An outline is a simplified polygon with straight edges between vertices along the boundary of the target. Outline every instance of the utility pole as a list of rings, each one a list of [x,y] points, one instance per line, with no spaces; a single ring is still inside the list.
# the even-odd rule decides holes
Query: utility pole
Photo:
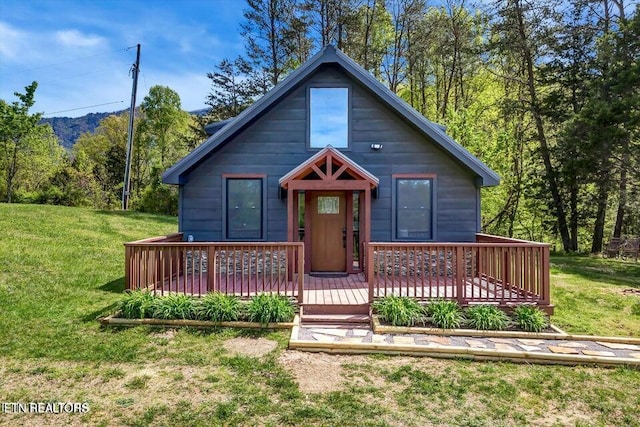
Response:
[[[122,198],[122,210],[128,210],[128,205],[130,193],[130,178],[131,160],[134,131],[134,120],[138,77],[139,73],[140,53],[141,44],[137,44],[136,62],[132,66],[131,70],[133,81],[131,100],[128,133],[128,137],[126,155],[126,162]]]

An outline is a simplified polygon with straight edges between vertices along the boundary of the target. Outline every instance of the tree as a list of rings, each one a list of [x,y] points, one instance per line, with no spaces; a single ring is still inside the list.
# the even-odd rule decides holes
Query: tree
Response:
[[[552,197],[554,212],[564,251],[574,251],[578,249],[572,246],[567,220],[565,203],[558,184],[558,173],[552,161],[550,144],[545,127],[538,81],[536,61],[540,55],[539,48],[541,41],[550,29],[543,24],[544,18],[543,14],[546,10],[542,4],[534,6],[525,3],[521,0],[509,0],[500,5],[501,20],[496,23],[496,29],[502,38],[501,48],[517,53],[524,67],[522,78],[527,89],[526,96],[526,104],[535,126],[535,137],[538,143],[538,151],[544,166],[545,183]]]
[[[310,29],[317,34],[311,38],[317,39],[320,48],[331,44],[335,44],[341,49],[343,48],[342,41],[344,25],[349,18],[354,8],[351,0],[305,0],[301,6],[308,18],[310,23]]]
[[[365,0],[359,4],[353,4],[353,10],[349,11],[347,17],[343,18],[344,24],[342,49],[364,68],[374,74],[377,78],[381,78],[381,68],[384,56],[388,51],[393,42],[394,29],[391,16],[387,10],[384,0]]]
[[[41,118],[41,113],[32,114],[28,112],[35,102],[34,96],[38,84],[34,81],[26,87],[24,93],[15,92],[14,95],[19,99],[9,104],[5,100],[0,100],[0,134],[1,166],[4,173],[5,193],[5,200],[11,204],[18,175],[28,163],[30,153],[38,149],[43,143],[43,132],[46,132],[46,127],[37,125]]]
[[[241,34],[245,38],[247,54],[254,68],[258,68],[267,75],[271,86],[275,86],[293,67],[292,54],[295,49],[294,44],[296,40],[291,38],[291,27],[295,17],[295,0],[247,0],[247,7],[243,12],[245,20],[241,25]],[[302,44],[297,42],[298,47]]]
[[[180,146],[180,135],[187,129],[188,114],[182,110],[180,97],[176,92],[168,87],[157,85],[150,88],[149,92],[141,104],[142,116],[138,127],[144,146],[140,148],[150,152],[154,151],[159,158],[158,167],[165,168],[177,160],[184,154],[184,148]]]
[[[115,207],[120,199],[124,175],[128,121],[128,113],[118,115],[111,115],[101,121],[99,126],[93,134],[89,133],[82,134],[73,148],[74,158],[82,158],[84,162],[87,162],[98,185],[100,194],[95,198],[101,202],[98,207],[105,208]],[[135,161],[133,161],[133,177],[137,173]]]
[[[221,121],[236,116],[253,103],[254,98],[259,92],[251,78],[252,69],[249,63],[239,56],[233,62],[227,59],[223,59],[220,63],[216,65],[216,70],[207,74],[207,76],[211,81],[211,91],[207,97],[206,103],[211,107],[208,116],[215,121]]]

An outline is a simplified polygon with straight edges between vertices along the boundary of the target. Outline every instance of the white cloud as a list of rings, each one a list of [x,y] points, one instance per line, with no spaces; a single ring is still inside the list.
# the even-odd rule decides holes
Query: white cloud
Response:
[[[69,47],[78,47],[82,48],[89,47],[96,47],[105,43],[105,39],[99,36],[91,34],[84,34],[78,30],[73,29],[69,30],[57,31],[55,34],[56,39],[63,45]]]
[[[8,24],[0,21],[0,57],[5,57],[9,59],[13,59],[17,57],[25,44],[26,38],[26,33],[22,32]]]

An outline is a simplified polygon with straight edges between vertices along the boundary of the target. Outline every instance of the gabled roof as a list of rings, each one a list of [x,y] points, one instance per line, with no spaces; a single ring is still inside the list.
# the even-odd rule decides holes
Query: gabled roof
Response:
[[[234,117],[233,117],[221,121],[209,123],[210,124],[205,125],[204,129],[208,136],[212,136],[213,135],[219,130],[234,119]]]
[[[162,178],[166,184],[179,184],[181,175],[189,171],[256,118],[260,116],[314,72],[323,64],[334,63],[339,65],[350,75],[411,124],[481,178],[483,186],[497,185],[500,179],[498,175],[445,133],[443,127],[428,120],[376,79],[369,73],[345,54],[330,44],[293,72],[261,98],[218,130],[203,143],[165,172]]]
[[[369,182],[372,188],[376,187],[379,183],[379,179],[330,145],[315,154],[285,175],[279,180],[279,184],[286,189],[290,181],[303,179],[314,171],[324,180],[335,180],[343,173],[347,173],[356,179]],[[335,173],[327,166],[330,162],[340,167]],[[318,167],[324,164],[327,172],[322,172]]]

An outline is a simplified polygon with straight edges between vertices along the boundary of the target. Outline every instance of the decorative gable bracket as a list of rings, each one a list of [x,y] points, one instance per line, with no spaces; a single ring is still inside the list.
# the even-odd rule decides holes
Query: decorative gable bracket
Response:
[[[317,153],[282,177],[279,181],[281,188],[285,190],[291,189],[296,190],[353,190],[376,189],[379,183],[379,179],[330,145]]]

